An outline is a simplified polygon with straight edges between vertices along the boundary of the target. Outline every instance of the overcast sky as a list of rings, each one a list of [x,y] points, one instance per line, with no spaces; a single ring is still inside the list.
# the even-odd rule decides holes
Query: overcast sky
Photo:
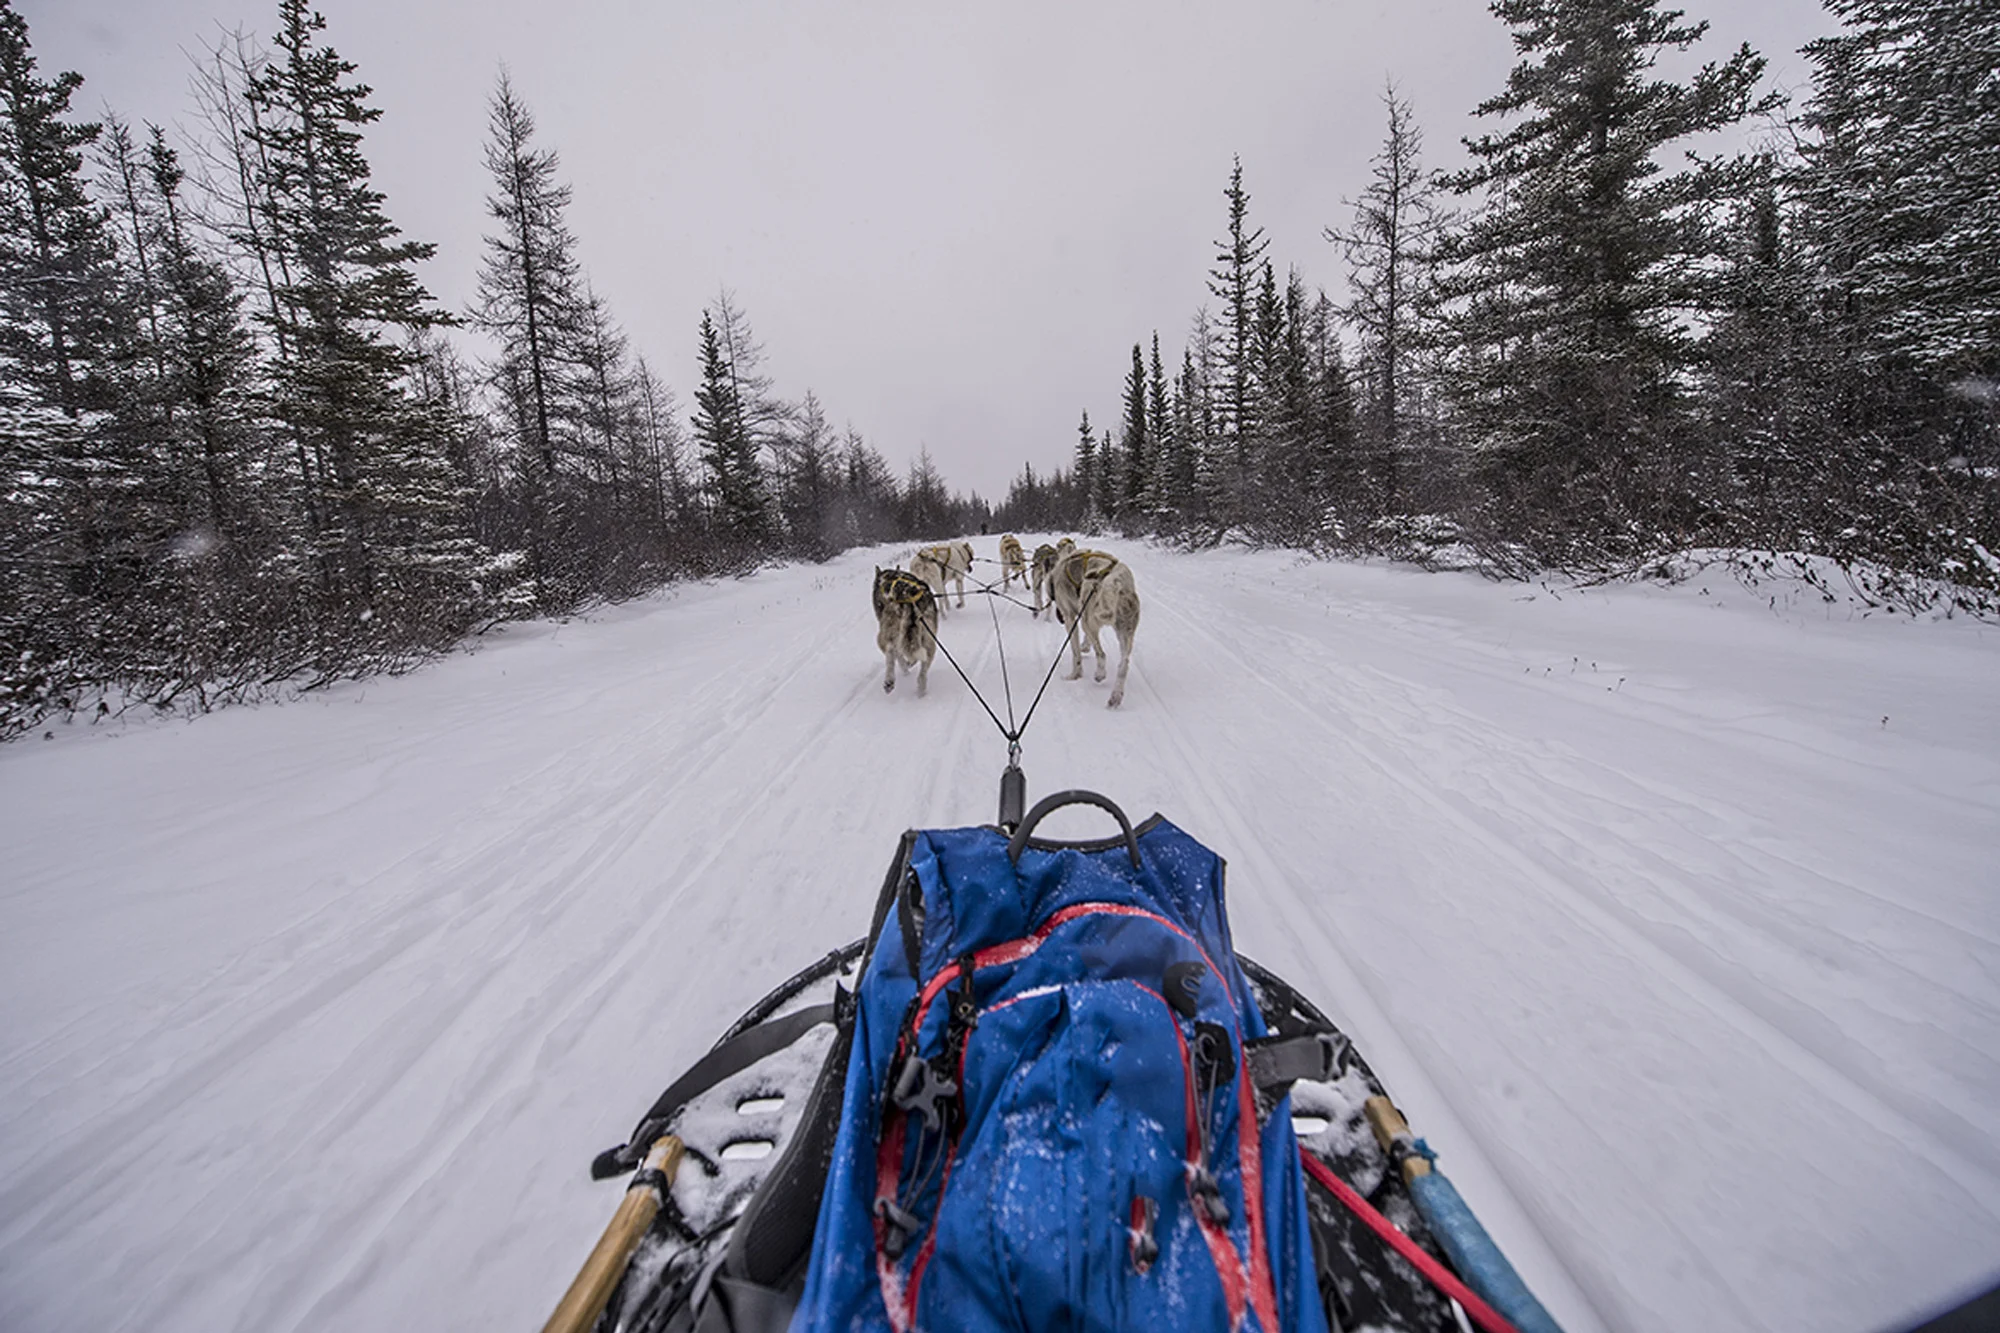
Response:
[[[1477,102],[1500,90],[1513,59],[1506,28],[1472,0],[998,1],[979,6],[911,0],[326,0],[327,41],[358,66],[384,114],[367,139],[376,182],[406,234],[440,245],[423,278],[445,306],[462,311],[473,295],[489,186],[481,165],[488,97],[503,62],[575,192],[570,218],[587,272],[633,340],[690,408],[699,312],[727,284],[751,320],[780,394],[816,391],[835,423],[853,423],[900,468],[926,444],[951,484],[998,500],[1025,460],[1042,470],[1068,460],[1079,410],[1113,425],[1131,344],[1156,330],[1175,361],[1224,221],[1220,193],[1236,154],[1273,259],[1337,295],[1344,270],[1321,228],[1345,223],[1383,132],[1382,89],[1391,78],[1414,104],[1431,164],[1454,165]],[[188,54],[229,28],[271,32],[277,0],[20,0],[44,76],[74,68],[87,79],[74,105],[89,116],[108,106],[129,119],[189,124]],[[1745,40],[1769,57],[1774,86],[1803,90],[1808,68],[1795,49],[1833,26],[1814,0],[1691,0],[1689,14],[1714,23],[1697,56],[1716,60]]]

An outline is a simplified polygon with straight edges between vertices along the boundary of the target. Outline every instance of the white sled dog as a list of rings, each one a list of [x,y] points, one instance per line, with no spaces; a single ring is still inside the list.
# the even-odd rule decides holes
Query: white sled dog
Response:
[[[948,575],[948,567],[941,547],[925,547],[918,550],[908,562],[909,572],[924,582],[931,591],[941,615],[946,604],[944,600]]]
[[[897,664],[919,667],[917,694],[922,698],[927,692],[927,674],[936,653],[939,603],[930,586],[922,579],[903,570],[876,568],[871,599],[878,623],[877,645],[885,657],[884,693],[894,691]]]
[[[1079,679],[1082,674],[1082,643],[1087,639],[1096,660],[1095,680],[1101,682],[1107,677],[1106,655],[1098,634],[1106,625],[1115,629],[1120,649],[1117,677],[1106,706],[1117,708],[1122,702],[1141,607],[1132,570],[1125,564],[1107,553],[1082,550],[1071,552],[1057,564],[1050,584],[1058,619],[1067,626],[1074,667],[1067,679]]]
[[[964,585],[973,561],[973,550],[969,542],[960,541],[921,548],[911,560],[910,569],[932,587],[942,610],[947,582],[955,583],[957,595],[956,607],[964,607]]]
[[[1003,593],[1010,588],[1013,577],[1020,576],[1027,583],[1027,570],[1024,549],[1019,539],[1010,533],[1002,537],[999,544],[1000,560],[1003,570]]]

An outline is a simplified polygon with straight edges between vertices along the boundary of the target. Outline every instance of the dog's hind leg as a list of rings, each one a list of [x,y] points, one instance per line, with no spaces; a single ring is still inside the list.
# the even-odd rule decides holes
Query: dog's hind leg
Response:
[[[919,664],[917,687],[917,693],[920,698],[927,695],[927,679],[932,659],[926,657]]]
[[[1068,645],[1071,649],[1073,661],[1073,670],[1065,679],[1072,680],[1080,679],[1082,675],[1082,648],[1079,627],[1074,618],[1068,621]]]
[[[1101,683],[1107,677],[1107,657],[1100,639],[1101,626],[1093,625],[1089,632],[1089,643],[1095,658],[1095,669],[1094,680]]]
[[[1114,686],[1107,703],[1107,707],[1118,707],[1122,702],[1131,661],[1132,648],[1136,629],[1136,615],[1128,625],[1121,615],[1120,622],[1116,627],[1120,651],[1120,659]]]
[[[896,655],[892,652],[884,651],[885,671],[883,683],[883,689],[885,693],[893,692],[895,684]]]

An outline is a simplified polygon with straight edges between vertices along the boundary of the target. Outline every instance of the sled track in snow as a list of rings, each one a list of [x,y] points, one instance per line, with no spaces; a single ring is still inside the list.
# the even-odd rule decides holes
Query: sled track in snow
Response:
[[[1938,1168],[1965,1183],[1968,1197],[2000,1218],[2000,1175],[1960,1153],[1923,1124],[1776,1022],[1752,1000],[1746,1000],[1656,942],[1633,915],[1613,898],[1594,896],[1499,835],[1481,819],[1412,778],[1407,768],[1357,733],[1335,729],[1322,714],[1301,704],[1301,676],[1261,666],[1231,641],[1174,607],[1168,612],[1217,651],[1240,663],[1246,675],[1266,682],[1311,729],[1368,764],[1374,772],[1476,840],[1496,859],[1543,889],[1576,918],[1616,942],[1655,974],[1668,979],[1771,1055],[1883,1131],[1918,1149]],[[1452,725],[1456,734],[1485,731],[1480,721],[1461,714]],[[1294,646],[1318,650],[1321,645],[1273,630],[1268,637],[1292,639]],[[1272,657],[1288,660],[1282,651]]]

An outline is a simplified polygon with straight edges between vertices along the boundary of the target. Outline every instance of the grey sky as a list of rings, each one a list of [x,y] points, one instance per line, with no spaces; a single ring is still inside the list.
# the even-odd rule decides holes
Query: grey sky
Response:
[[[815,390],[836,423],[852,422],[900,468],[926,443],[952,485],[998,500],[1024,460],[1043,470],[1068,459],[1079,409],[1112,425],[1131,343],[1159,329],[1165,354],[1176,359],[1223,221],[1219,194],[1236,153],[1274,261],[1337,293],[1343,268],[1320,228],[1345,222],[1382,133],[1381,89],[1391,77],[1414,104],[1433,165],[1456,163],[1474,104],[1500,89],[1513,58],[1504,26],[1471,0],[1219,0],[1215,4],[1009,0],[988,4],[628,0],[325,0],[329,42],[358,65],[384,113],[368,139],[377,182],[405,233],[441,246],[424,278],[443,303],[461,311],[473,293],[488,184],[480,164],[488,95],[503,61],[575,191],[570,217],[590,277],[634,341],[689,406],[699,310],[727,283],[749,316],[781,394]],[[20,0],[44,73],[74,68],[87,78],[77,108],[166,122],[191,121],[186,53],[228,27],[270,33],[277,0]],[[1690,1],[1690,14],[1714,22],[1696,56],[1716,60],[1745,40],[1769,57],[1775,86],[1803,89],[1808,69],[1795,48],[1834,27],[1813,0]]]

